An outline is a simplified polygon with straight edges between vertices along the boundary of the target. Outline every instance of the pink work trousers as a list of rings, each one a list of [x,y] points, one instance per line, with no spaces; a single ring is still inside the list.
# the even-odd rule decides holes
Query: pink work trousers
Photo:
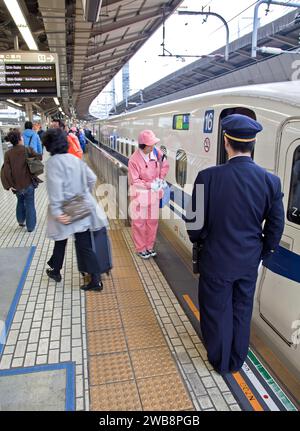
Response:
[[[137,252],[141,252],[147,250],[153,250],[156,238],[158,226],[159,212],[159,198],[154,202],[147,206],[140,206],[140,205],[136,208],[135,217],[132,218],[132,235],[135,246]]]

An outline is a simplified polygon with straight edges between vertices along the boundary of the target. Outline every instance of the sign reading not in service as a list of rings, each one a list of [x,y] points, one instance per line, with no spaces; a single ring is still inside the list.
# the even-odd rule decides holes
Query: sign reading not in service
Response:
[[[49,52],[24,52],[20,51],[12,52],[0,52],[0,97],[28,98],[37,97],[53,97],[60,96],[59,75],[58,58],[57,54]]]

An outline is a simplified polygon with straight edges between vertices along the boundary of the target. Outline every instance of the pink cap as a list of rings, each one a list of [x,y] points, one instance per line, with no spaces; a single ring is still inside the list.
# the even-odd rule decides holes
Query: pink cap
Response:
[[[152,146],[156,144],[161,141],[159,140],[151,130],[145,130],[141,132],[140,131],[138,138],[138,144],[144,144],[142,145]]]
[[[70,130],[74,132],[78,131],[77,130],[77,128],[73,126],[73,128],[72,126]]]

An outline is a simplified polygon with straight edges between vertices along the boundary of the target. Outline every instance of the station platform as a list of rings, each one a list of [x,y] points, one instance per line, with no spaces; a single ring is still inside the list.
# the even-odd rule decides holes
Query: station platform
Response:
[[[104,289],[100,292],[83,292],[78,288],[84,281],[77,269],[76,256],[72,238],[68,242],[61,283],[55,283],[46,276],[47,261],[52,252],[53,243],[45,236],[47,205],[46,187],[44,182],[37,190],[36,203],[38,222],[35,232],[27,233],[15,220],[16,197],[0,188],[0,205],[2,217],[0,223],[0,357],[0,410],[153,411],[179,411],[298,410],[287,393],[267,371],[255,353],[251,353],[251,363],[245,364],[241,372],[224,379],[214,371],[208,361],[200,333],[174,292],[164,268],[172,272],[172,267],[164,258],[164,248],[168,246],[161,232],[158,243],[162,258],[143,261],[135,254],[129,227],[119,220],[110,220],[110,237],[112,245],[113,268],[110,274],[103,277]],[[184,299],[198,325],[200,317],[195,298],[185,294]]]

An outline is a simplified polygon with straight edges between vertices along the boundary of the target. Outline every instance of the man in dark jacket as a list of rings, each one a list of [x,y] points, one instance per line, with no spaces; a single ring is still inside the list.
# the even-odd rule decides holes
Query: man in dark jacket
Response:
[[[4,162],[1,172],[1,181],[5,190],[11,190],[15,194],[17,198],[16,217],[19,225],[23,227],[26,222],[27,231],[31,232],[35,229],[36,223],[35,194],[35,188],[41,180],[33,176],[30,172],[27,162],[27,157],[35,157],[41,159],[41,155],[34,152],[30,146],[25,150],[22,136],[19,130],[15,129],[9,133],[7,137],[8,141],[12,143],[13,147],[5,153]]]
[[[224,118],[222,122],[226,149],[229,159],[225,165],[212,167],[199,172],[194,185],[191,204],[187,214],[188,223],[187,227],[190,240],[202,244],[199,262],[200,273],[199,288],[199,303],[202,334],[210,362],[218,373],[235,372],[241,368],[248,352],[251,320],[258,267],[262,260],[270,259],[272,254],[279,244],[284,228],[284,212],[280,179],[254,163],[251,157],[257,133],[262,130],[262,126],[254,120],[244,115],[234,114]],[[197,226],[194,216],[200,210],[196,207],[197,187],[200,183],[204,185],[204,223],[202,227]]]

